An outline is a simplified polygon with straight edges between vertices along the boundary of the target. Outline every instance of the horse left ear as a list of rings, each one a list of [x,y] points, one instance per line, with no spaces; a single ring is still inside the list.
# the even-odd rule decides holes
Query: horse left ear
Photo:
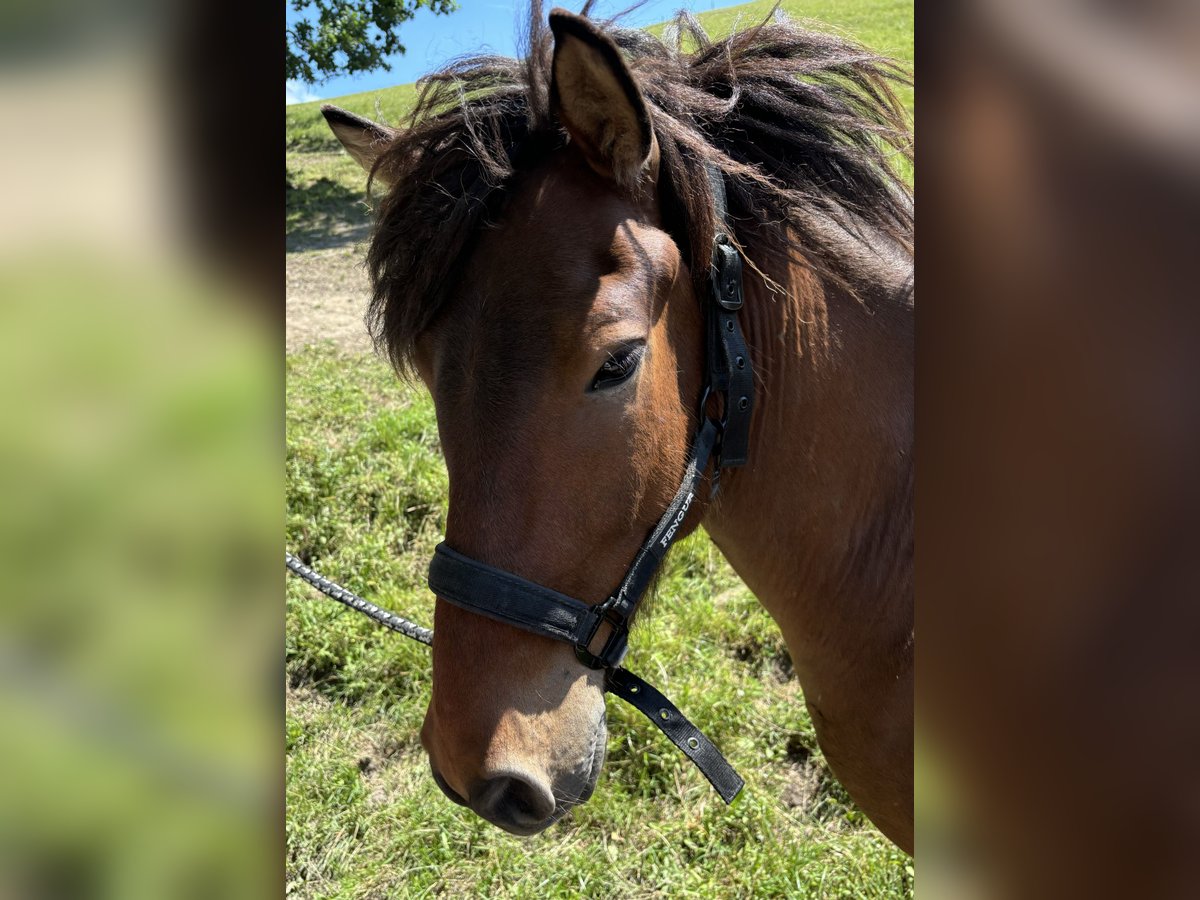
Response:
[[[323,104],[320,111],[334,134],[353,158],[369,173],[372,169],[376,160],[388,147],[396,135],[395,130],[330,104]]]
[[[658,150],[645,101],[639,88],[615,43],[586,18],[555,8],[549,15],[549,24],[555,39],[551,87],[552,108],[593,169],[623,187],[633,187],[647,174],[653,178],[658,159]]]

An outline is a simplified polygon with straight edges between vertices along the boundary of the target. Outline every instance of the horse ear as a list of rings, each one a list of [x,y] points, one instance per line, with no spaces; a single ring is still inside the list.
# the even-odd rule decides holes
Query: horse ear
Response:
[[[561,9],[553,9],[548,20],[555,40],[552,68],[551,101],[554,112],[593,169],[624,187],[633,187],[645,173],[653,176],[658,154],[647,106],[640,90],[616,45],[589,20]]]
[[[334,134],[354,159],[369,173],[378,157],[390,145],[396,134],[395,130],[369,120],[330,104],[326,104],[321,107],[322,114]]]

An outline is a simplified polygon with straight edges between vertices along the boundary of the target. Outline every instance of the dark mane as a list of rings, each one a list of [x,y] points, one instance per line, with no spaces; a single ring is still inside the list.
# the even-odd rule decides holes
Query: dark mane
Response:
[[[667,40],[607,23],[605,29],[622,50],[649,106],[661,155],[660,194],[667,220],[699,285],[707,270],[714,225],[706,163],[716,164],[727,176],[730,215],[736,222],[737,237],[753,264],[756,253],[795,253],[821,276],[855,288],[855,268],[833,231],[888,238],[911,254],[913,227],[912,193],[894,166],[898,158],[913,159],[906,114],[891,90],[891,83],[912,83],[897,65],[841,37],[800,28],[778,17],[714,43],[691,15],[682,12],[667,29]],[[414,340],[428,326],[454,286],[453,278],[481,226],[498,215],[510,178],[566,145],[566,137],[551,115],[549,97],[553,40],[537,0],[534,0],[525,59],[484,56],[463,59],[426,78],[410,122],[376,163],[371,175],[394,185],[380,200],[368,260],[373,292],[367,318],[372,337],[400,371],[410,368]]]

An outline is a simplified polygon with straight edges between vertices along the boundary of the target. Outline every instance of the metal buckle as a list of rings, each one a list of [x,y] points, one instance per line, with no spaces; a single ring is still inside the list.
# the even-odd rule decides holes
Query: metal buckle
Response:
[[[742,266],[741,258],[728,235],[719,232],[714,238],[713,257],[713,265],[716,270],[716,276],[712,281],[713,297],[720,307],[728,312],[735,312],[741,309],[743,302],[741,270]]]
[[[574,645],[576,657],[585,665],[594,669],[606,669],[619,666],[626,653],[628,633],[624,621],[613,610],[616,597],[610,597],[594,609],[597,614],[595,621],[584,640]],[[589,648],[596,636],[602,624],[607,622],[611,626],[612,630],[599,654],[592,654]]]

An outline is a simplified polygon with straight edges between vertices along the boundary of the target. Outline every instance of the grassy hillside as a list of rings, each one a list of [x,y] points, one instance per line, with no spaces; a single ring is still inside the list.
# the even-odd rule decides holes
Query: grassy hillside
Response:
[[[796,20],[811,20],[814,28],[838,30],[880,52],[909,63],[913,60],[912,22],[913,0],[783,0],[781,8]],[[334,151],[340,149],[319,112],[321,103],[329,102],[374,120],[398,123],[411,108],[417,93],[415,85],[409,84],[286,107],[286,148],[292,151]],[[725,34],[734,28],[760,22],[774,6],[771,0],[757,1],[703,13],[699,17],[711,34]],[[905,87],[900,96],[912,110],[912,90]],[[661,35],[662,25],[649,29]]]
[[[340,145],[333,136],[320,113],[320,105],[328,102],[377,121],[397,123],[411,110],[417,95],[417,87],[411,83],[379,90],[368,91],[325,100],[287,106],[285,128],[287,151],[340,151]]]
[[[429,651],[327,600],[296,579],[287,579],[286,676],[286,892],[293,897],[494,897],[565,898],[728,897],[911,898],[913,865],[866,821],[831,775],[819,749],[784,645],[775,626],[702,533],[683,541],[668,561],[653,610],[634,631],[628,665],[663,689],[718,744],[748,783],[734,807],[726,808],[697,771],[640,715],[617,699],[609,700],[609,755],[593,798],[547,832],[529,840],[508,836],[444,798],[434,784],[417,735],[430,693]],[[326,344],[287,355],[286,546],[362,595],[431,624],[433,600],[424,584],[425,567],[445,523],[447,484],[431,402],[422,389],[400,383],[377,358]],[[289,264],[324,265],[335,254],[348,254],[368,217],[361,200],[365,177],[327,132],[316,103],[287,107]],[[889,0],[787,1],[784,9],[844,30],[872,46],[911,60],[912,3]],[[397,121],[413,101],[412,85],[338,98],[333,102],[362,114]],[[761,17],[770,4],[761,2],[705,14],[702,18],[715,32]],[[343,244],[335,250],[310,249],[332,235]]]
[[[363,201],[365,178],[359,166],[343,151],[320,115],[320,105],[327,101],[369,118],[394,124],[401,122],[411,109],[417,95],[417,86],[410,84],[285,107],[285,142],[287,166],[286,221],[290,250],[302,247],[324,234],[339,220],[360,228],[368,223],[368,213]],[[783,0],[780,7],[794,19],[810,21],[813,28],[839,31],[910,65],[913,57],[913,0]],[[706,12],[698,16],[712,35],[721,35],[736,27],[760,22],[773,7],[771,0],[760,1]],[[898,94],[911,113],[915,102],[911,87],[901,87]],[[662,25],[650,29],[661,33]],[[909,166],[902,167],[911,176]]]

